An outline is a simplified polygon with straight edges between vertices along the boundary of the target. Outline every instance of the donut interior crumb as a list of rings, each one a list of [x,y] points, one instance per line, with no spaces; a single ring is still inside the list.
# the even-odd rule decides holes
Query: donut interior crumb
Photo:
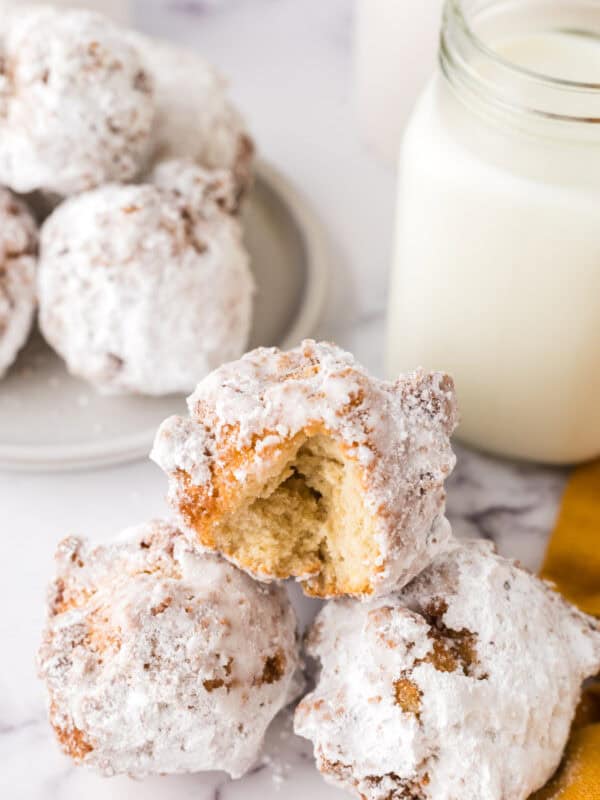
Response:
[[[305,592],[319,596],[340,593],[369,594],[379,552],[375,542],[373,517],[365,507],[363,491],[358,470],[352,461],[346,458],[338,444],[327,435],[317,435],[307,439],[291,460],[252,497],[248,498],[237,510],[220,521],[212,531],[217,547],[248,568],[280,578],[295,577],[304,579]]]

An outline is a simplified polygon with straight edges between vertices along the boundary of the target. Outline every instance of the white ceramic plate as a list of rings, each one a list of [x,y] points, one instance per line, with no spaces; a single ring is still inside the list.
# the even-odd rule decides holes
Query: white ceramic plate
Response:
[[[61,359],[53,353],[38,334],[34,334],[6,378],[0,382],[0,468],[26,470],[63,470],[111,464],[135,459],[148,454],[157,425],[167,416],[184,410],[184,398],[180,396],[153,398],[137,396],[119,397],[101,397],[90,385],[68,374]],[[321,226],[306,202],[282,175],[262,162],[257,169],[257,179],[244,211],[244,225],[257,287],[250,347],[261,345],[277,345],[288,349],[313,332],[324,304],[329,267],[327,250]]]

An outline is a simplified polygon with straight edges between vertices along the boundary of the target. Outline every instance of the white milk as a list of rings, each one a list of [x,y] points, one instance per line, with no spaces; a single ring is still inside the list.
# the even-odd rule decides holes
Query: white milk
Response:
[[[357,108],[361,128],[368,141],[382,157],[395,164],[403,130],[418,95],[434,69],[440,28],[443,0],[357,0],[356,9],[355,59]]]
[[[493,43],[494,51],[511,63],[550,77],[577,82],[591,82],[600,83],[600,42],[594,37],[587,37],[568,32],[546,31],[503,37]]]
[[[388,352],[390,376],[417,364],[449,371],[455,377],[462,416],[459,436],[468,443],[502,454],[553,463],[577,462],[600,455],[600,124],[554,122],[545,118],[495,118],[464,101],[440,73],[423,93],[407,132],[402,150],[398,216],[398,240],[390,303]],[[600,83],[600,43],[592,38],[556,32],[536,31],[492,41],[491,47],[504,58],[530,70],[568,80]],[[565,94],[563,106],[584,116],[598,110],[598,96],[575,91]],[[508,94],[535,109],[542,101],[543,83],[533,82]],[[485,76],[486,65],[474,65]],[[561,97],[554,102],[560,113]]]

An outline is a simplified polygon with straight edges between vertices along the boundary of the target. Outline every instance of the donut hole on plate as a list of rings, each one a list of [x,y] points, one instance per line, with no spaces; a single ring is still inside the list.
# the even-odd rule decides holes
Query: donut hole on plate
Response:
[[[255,573],[282,579],[292,577],[301,580],[306,594],[325,596],[343,593],[368,594],[379,554],[374,538],[374,519],[365,507],[359,468],[333,439],[324,434],[307,438],[291,452],[287,451],[266,482],[242,502],[236,510],[217,523],[210,531],[216,547],[241,566]]]

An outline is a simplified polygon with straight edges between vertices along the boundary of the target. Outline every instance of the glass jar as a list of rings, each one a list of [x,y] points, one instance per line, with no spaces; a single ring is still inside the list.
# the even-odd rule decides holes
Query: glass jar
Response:
[[[462,418],[458,436],[467,443],[498,454],[556,464],[580,462],[600,455],[600,0],[449,0],[445,9],[438,70],[421,97],[406,131],[400,157],[397,236],[388,321],[388,369],[390,376],[416,365],[447,370],[455,377]]]

